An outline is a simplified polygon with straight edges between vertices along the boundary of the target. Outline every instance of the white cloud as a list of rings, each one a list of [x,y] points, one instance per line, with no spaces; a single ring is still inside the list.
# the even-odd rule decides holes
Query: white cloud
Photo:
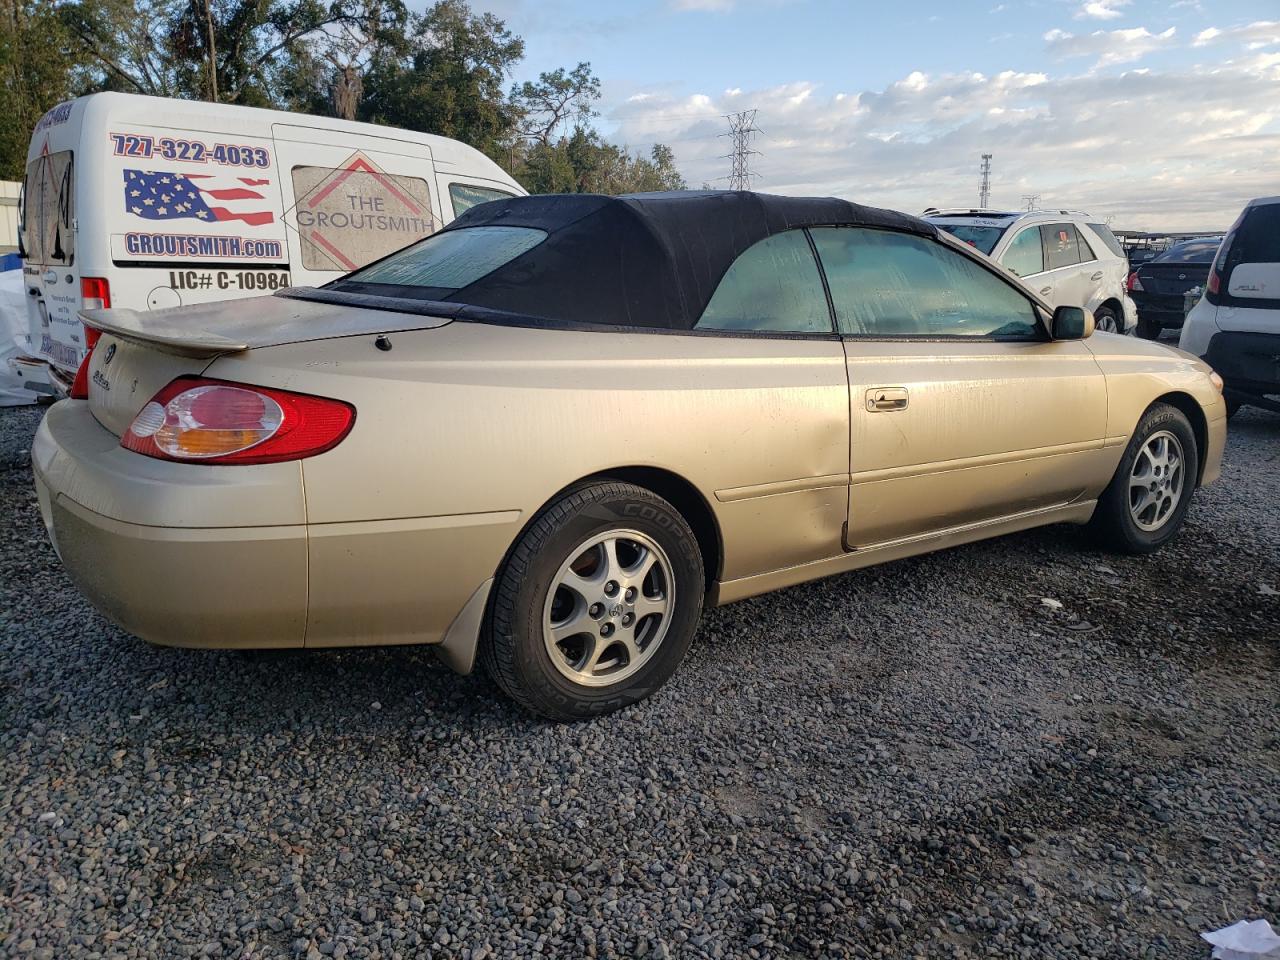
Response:
[[[1017,208],[1023,193],[1040,193],[1043,204],[1083,209],[1132,229],[1204,230],[1228,227],[1248,198],[1271,194],[1280,175],[1280,104],[1273,93],[1280,82],[1280,53],[1259,52],[1175,71],[1151,69],[1063,75],[1029,72],[929,74],[917,70],[882,88],[838,93],[804,82],[741,91],[735,96],[674,96],[659,91],[643,102],[621,102],[606,118],[617,126],[606,135],[640,149],[657,140],[671,145],[690,185],[724,185],[726,122],[721,115],[746,106],[758,109],[753,169],[758,189],[796,195],[835,195],[866,203],[917,212],[927,206],[976,203],[980,154],[992,151],[994,203]]]
[[[1049,30],[1044,36],[1048,53],[1059,59],[1094,58],[1094,69],[1103,67],[1137,61],[1152,52],[1171,45],[1175,39],[1176,28],[1171,27],[1160,33],[1154,34],[1143,27],[1138,27],[1078,35],[1058,29]]]
[[[1092,19],[1109,20],[1119,18],[1122,14],[1120,8],[1129,4],[1131,0],[1089,0],[1083,3],[1074,15],[1076,19]]]
[[[1230,42],[1238,42],[1248,50],[1257,50],[1280,45],[1280,21],[1257,21],[1244,26],[1225,29],[1210,27],[1198,33],[1193,40],[1193,46],[1200,47],[1215,43]]]

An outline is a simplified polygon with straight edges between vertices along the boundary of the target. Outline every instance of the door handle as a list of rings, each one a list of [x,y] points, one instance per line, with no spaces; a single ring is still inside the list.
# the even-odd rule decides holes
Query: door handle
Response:
[[[1051,286],[1043,288],[1039,291],[1040,295],[1046,297],[1052,294],[1053,289]]]
[[[1094,273],[1091,277],[1091,281],[1096,282],[1102,279],[1104,275],[1103,271],[1099,271]]]
[[[899,387],[868,388],[865,395],[866,407],[869,412],[887,412],[907,409],[909,399],[907,389]]]

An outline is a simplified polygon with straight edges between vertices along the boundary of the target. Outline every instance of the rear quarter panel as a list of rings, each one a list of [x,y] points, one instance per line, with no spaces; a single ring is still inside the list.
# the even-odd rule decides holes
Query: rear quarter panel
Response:
[[[492,575],[527,520],[566,486],[586,476],[628,466],[656,467],[677,474],[694,486],[715,515],[723,545],[722,580],[741,577],[839,555],[848,494],[848,393],[843,349],[837,339],[780,339],[549,330],[456,322],[436,330],[391,333],[392,351],[378,351],[371,335],[265,349],[217,360],[208,374],[345,399],[359,411],[352,434],[331,452],[303,461],[311,549],[313,605],[307,644],[337,642],[347,627],[335,607],[331,624],[324,608],[326,595],[365,596],[364,613],[385,637],[407,642],[444,629],[477,585]],[[450,595],[448,603],[433,603],[426,593]]]

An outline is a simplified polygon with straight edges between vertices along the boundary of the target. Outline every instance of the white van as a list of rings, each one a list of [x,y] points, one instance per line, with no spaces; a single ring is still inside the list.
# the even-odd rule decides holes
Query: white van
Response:
[[[1211,267],[1203,297],[1185,317],[1179,341],[1180,348],[1206,360],[1224,380],[1229,416],[1246,404],[1280,413],[1280,195],[1250,200],[1222,243]]]
[[[106,305],[144,310],[258,295],[288,286],[320,285],[432,233],[474,204],[526,193],[502,168],[476,149],[447,138],[375,125],[254,108],[103,92],[63,103],[46,112],[33,131],[20,208],[21,249],[32,340],[49,366],[49,392],[65,395],[87,348],[77,311]]]

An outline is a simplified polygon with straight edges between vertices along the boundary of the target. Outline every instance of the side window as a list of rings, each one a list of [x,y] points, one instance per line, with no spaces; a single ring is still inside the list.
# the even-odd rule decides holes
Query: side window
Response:
[[[1087,225],[1102,241],[1108,250],[1116,257],[1125,257],[1125,250],[1107,225],[1096,223],[1091,223]]]
[[[1080,262],[1090,262],[1098,259],[1091,245],[1088,241],[1086,232],[1073,228],[1077,238]]]
[[[753,245],[739,256],[725,273],[696,325],[697,329],[768,332],[831,333],[832,329],[829,309],[813,252],[802,230],[794,230],[772,236]]]
[[[486,202],[503,199],[508,199],[514,197],[511,193],[472,184],[452,183],[448,187],[455,218],[460,216],[472,207]]]
[[[307,270],[347,272],[379,259],[435,232],[438,227],[432,212],[428,183],[422,178],[392,174],[376,169],[353,169],[297,165],[291,169],[295,199],[293,214],[297,223],[303,266]]]
[[[1040,232],[1038,228],[1032,227],[1024,230],[1015,237],[1001,257],[1001,261],[1011,272],[1020,277],[1027,277],[1044,271],[1044,256]]]
[[[1045,249],[1046,269],[1052,270],[1078,263],[1080,259],[1077,236],[1073,226],[1067,223],[1059,223],[1041,226]]]
[[[828,227],[811,230],[831,292],[840,333],[871,337],[998,337],[1016,339],[1038,339],[1038,326],[1031,300],[1018,289],[968,257],[936,241],[914,235],[863,228]]]

